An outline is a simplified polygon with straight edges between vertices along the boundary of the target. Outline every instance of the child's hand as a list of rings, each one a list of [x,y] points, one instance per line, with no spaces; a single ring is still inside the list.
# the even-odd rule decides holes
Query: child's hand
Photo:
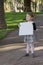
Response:
[[[22,26],[20,25],[19,23],[18,27]]]

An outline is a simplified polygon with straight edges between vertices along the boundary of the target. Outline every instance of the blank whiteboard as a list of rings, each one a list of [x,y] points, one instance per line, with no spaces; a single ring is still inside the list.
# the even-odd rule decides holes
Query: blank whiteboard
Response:
[[[32,22],[22,22],[24,23],[20,23],[19,29],[19,33],[20,37],[22,35],[33,35],[33,26]]]

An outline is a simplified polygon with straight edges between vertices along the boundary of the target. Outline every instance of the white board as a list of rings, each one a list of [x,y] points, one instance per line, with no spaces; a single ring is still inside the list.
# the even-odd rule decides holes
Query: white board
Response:
[[[20,23],[19,29],[19,33],[20,37],[22,35],[33,35],[33,27],[32,22],[22,22],[24,23]]]

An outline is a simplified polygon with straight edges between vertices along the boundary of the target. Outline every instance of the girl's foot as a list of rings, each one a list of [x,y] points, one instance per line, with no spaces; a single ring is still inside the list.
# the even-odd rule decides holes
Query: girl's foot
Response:
[[[33,52],[32,56],[34,59],[35,56]]]
[[[29,56],[29,54],[24,55],[27,56]]]

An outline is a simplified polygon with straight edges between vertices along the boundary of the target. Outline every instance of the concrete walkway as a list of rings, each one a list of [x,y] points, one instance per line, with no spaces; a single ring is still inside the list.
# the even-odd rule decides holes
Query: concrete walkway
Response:
[[[13,44],[5,45],[1,47],[0,48],[0,65],[43,65],[43,45],[37,44],[39,45],[35,44],[35,53],[36,57],[34,58],[32,58],[31,53],[29,57],[24,57],[25,55],[25,48],[26,44],[21,43],[23,44],[18,43],[17,44]],[[42,44],[42,43],[41,42],[41,44]]]

